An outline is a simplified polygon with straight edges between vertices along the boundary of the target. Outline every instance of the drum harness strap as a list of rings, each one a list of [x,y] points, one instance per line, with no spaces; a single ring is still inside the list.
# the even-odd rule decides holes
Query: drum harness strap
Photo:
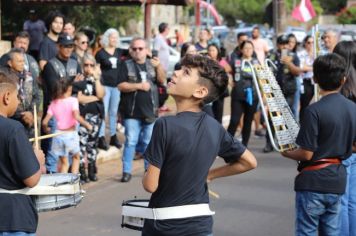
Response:
[[[127,205],[122,205],[122,216],[128,216],[149,219],[157,220],[180,219],[201,216],[207,216],[214,215],[216,212],[210,211],[209,204],[203,203],[205,204],[197,204],[177,206],[160,208],[148,208],[147,206]]]
[[[331,165],[335,165],[341,164],[341,160],[338,158],[323,158],[325,159],[321,159],[314,161],[313,161],[312,165],[309,165],[305,167],[300,171],[306,171],[319,170],[325,168]]]
[[[40,186],[38,185],[32,188],[27,188],[16,190],[8,190],[0,188],[0,193],[16,194],[33,195],[72,195],[81,192],[80,186],[78,185],[72,185],[66,184],[68,185],[48,186]]]

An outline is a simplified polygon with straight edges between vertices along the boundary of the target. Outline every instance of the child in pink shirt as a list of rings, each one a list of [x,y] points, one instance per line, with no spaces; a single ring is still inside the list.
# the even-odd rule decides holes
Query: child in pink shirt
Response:
[[[79,169],[80,155],[80,149],[78,132],[75,130],[79,120],[79,123],[89,130],[92,130],[92,126],[84,118],[80,116],[79,109],[79,103],[77,98],[71,97],[72,91],[72,82],[67,79],[61,79],[57,81],[57,86],[56,93],[52,95],[53,100],[49,106],[47,113],[42,123],[44,129],[48,134],[50,131],[48,124],[49,120],[54,117],[57,123],[57,130],[54,132],[70,131],[53,138],[51,149],[55,155],[60,157],[61,165],[60,173],[67,173],[69,166],[68,158],[72,155],[72,161],[71,172],[77,174]]]

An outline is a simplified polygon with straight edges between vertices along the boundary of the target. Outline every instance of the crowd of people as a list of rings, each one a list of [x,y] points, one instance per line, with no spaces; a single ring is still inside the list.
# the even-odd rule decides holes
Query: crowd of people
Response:
[[[154,193],[149,207],[163,207],[172,204],[202,203],[206,201],[207,195],[205,182],[216,178],[244,172],[256,167],[256,159],[247,149],[253,124],[256,136],[264,136],[263,129],[266,121],[261,118],[261,107],[253,81],[251,68],[243,66],[242,60],[248,61],[253,65],[263,65],[267,57],[276,65],[275,77],[296,120],[300,120],[301,130],[297,139],[299,149],[281,154],[299,162],[300,175],[296,179],[295,189],[297,193],[297,235],[315,235],[318,230],[325,235],[356,235],[356,192],[355,188],[356,156],[355,152],[356,130],[355,104],[356,100],[356,44],[352,42],[338,42],[336,32],[329,30],[323,34],[324,49],[319,53],[325,57],[315,58],[313,53],[314,37],[308,35],[299,46],[296,37],[292,34],[278,36],[275,50],[269,51],[267,43],[261,38],[259,27],[254,27],[251,39],[244,33],[237,34],[237,46],[228,56],[222,48],[221,43],[208,28],[201,29],[197,43],[185,42],[177,30],[177,46],[181,51],[181,61],[176,64],[172,78],[166,78],[169,67],[169,45],[167,39],[170,29],[167,23],[160,24],[151,49],[147,41],[141,37],[133,38],[128,49],[120,48],[119,32],[113,28],[107,29],[98,39],[93,48],[90,48],[88,35],[81,31],[77,32],[74,23],[67,20],[60,12],[54,11],[49,14],[45,23],[38,19],[35,12],[30,10],[30,20],[25,22],[23,31],[16,34],[12,49],[0,58],[0,91],[2,98],[1,115],[19,121],[26,128],[23,134],[17,123],[7,120],[0,124],[8,135],[1,138],[15,139],[12,149],[18,149],[22,139],[34,137],[34,106],[42,107],[41,134],[55,133],[54,138],[42,140],[41,145],[45,158],[39,150],[30,155],[31,165],[24,167],[24,154],[31,146],[26,144],[22,150],[15,150],[20,160],[14,172],[27,181],[11,180],[17,187],[34,186],[39,180],[38,164],[45,164],[47,173],[80,173],[81,182],[98,181],[96,160],[99,149],[108,150],[110,145],[123,150],[121,182],[130,182],[132,175],[132,165],[136,153],[145,153],[143,186],[148,191]],[[156,121],[168,95],[165,90],[176,100],[177,116]],[[166,195],[173,196],[190,180],[196,183],[198,190],[190,189],[194,194],[171,199]],[[13,227],[34,233],[35,222],[26,223],[24,217],[19,217],[17,223],[26,227],[6,225],[4,231],[12,231]],[[224,101],[227,96],[231,97],[230,121],[226,130],[222,126]],[[197,230],[196,224],[184,223],[182,228],[172,221],[171,227],[178,233]],[[144,232],[151,236],[165,227],[147,220]],[[200,218],[202,232],[211,235],[211,221],[210,216]],[[229,165],[208,171],[216,156],[222,156]],[[319,84],[323,100],[312,105],[315,83]],[[308,201],[316,200],[320,201],[317,213],[311,213],[305,208]],[[122,146],[117,136],[117,125],[119,121],[125,128],[125,140]],[[270,136],[266,132],[266,145],[262,152],[273,152]],[[196,175],[189,175],[176,179],[181,173],[188,173],[190,168]],[[234,138],[241,129],[241,144]],[[174,189],[170,186],[171,181],[178,181]],[[106,137],[106,124],[109,131],[109,144]],[[211,146],[212,150],[207,155],[206,146]],[[338,125],[338,116],[342,116],[342,124]],[[177,164],[179,156],[187,158]],[[335,113],[328,106],[340,109]],[[343,234],[332,234],[342,229]],[[198,141],[190,138],[205,137]],[[12,137],[17,132],[22,133],[17,137]],[[312,167],[312,174],[305,173]],[[339,208],[340,200],[342,211],[334,210]],[[338,220],[342,214],[341,227]],[[331,194],[325,201],[325,194]],[[203,159],[208,155],[210,160]]]

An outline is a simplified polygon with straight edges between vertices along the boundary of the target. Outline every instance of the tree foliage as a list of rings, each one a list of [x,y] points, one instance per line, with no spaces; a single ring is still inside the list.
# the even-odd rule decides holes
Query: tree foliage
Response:
[[[37,12],[40,19],[45,19],[49,11],[54,10],[58,10],[64,14],[69,20],[73,21],[78,28],[82,26],[89,26],[93,28],[98,32],[102,32],[111,27],[116,28],[125,27],[128,20],[133,19],[139,20],[138,19],[142,18],[141,8],[136,6],[127,6],[123,7],[88,5],[90,6],[82,6],[76,5],[72,6],[66,5],[34,5],[36,6],[21,5],[13,1],[6,1],[6,4],[2,4],[2,30],[6,40],[6,36],[11,37],[12,34],[21,30],[23,26],[24,21],[28,19],[28,13],[29,9],[36,9]]]
[[[265,10],[266,2],[265,0],[248,0],[250,1],[242,0],[216,0],[215,3],[216,7],[220,14],[225,18],[229,25],[235,25],[237,20],[242,20],[247,22],[256,23],[262,23],[263,18]]]
[[[343,24],[356,24],[356,7],[349,7],[351,8],[344,9],[337,18],[338,23]]]

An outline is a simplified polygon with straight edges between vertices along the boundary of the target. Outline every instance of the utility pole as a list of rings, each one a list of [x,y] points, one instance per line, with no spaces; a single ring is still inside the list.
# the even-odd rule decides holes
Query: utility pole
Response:
[[[285,14],[285,9],[284,0],[273,0],[273,24],[275,29],[276,35],[277,35],[283,32],[284,30]]]

